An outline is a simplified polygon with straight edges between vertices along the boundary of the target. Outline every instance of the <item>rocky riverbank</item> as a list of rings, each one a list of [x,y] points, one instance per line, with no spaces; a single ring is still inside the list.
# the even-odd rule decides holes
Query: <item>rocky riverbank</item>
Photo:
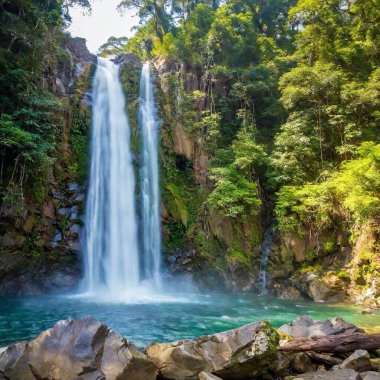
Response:
[[[31,341],[13,344],[0,354],[0,380],[147,380],[162,379],[185,380],[198,379],[205,380],[220,379],[315,380],[319,379],[340,380],[380,380],[380,334],[366,335],[363,330],[338,318],[322,321],[315,321],[305,316],[283,326],[276,330],[267,322],[252,323],[233,330],[197,338],[169,343],[153,344],[142,351],[126,338],[122,337],[102,323],[90,317],[74,320],[63,320]],[[326,353],[322,348],[315,351],[304,351],[300,349],[289,351],[286,347],[301,339],[315,341],[324,337],[332,341],[344,339],[355,345],[359,338],[365,336],[370,343],[350,351],[347,345],[336,346],[332,351]],[[370,347],[370,351],[363,350],[366,346]]]

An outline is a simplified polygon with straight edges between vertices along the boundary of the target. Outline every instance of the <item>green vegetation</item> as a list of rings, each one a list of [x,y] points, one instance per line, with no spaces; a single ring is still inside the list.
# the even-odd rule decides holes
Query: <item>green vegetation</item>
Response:
[[[370,224],[372,229],[379,225],[380,205],[379,129],[380,123],[380,42],[376,36],[380,33],[380,5],[378,1],[312,0],[261,1],[257,0],[197,1],[175,1],[128,0],[120,2],[120,10],[138,7],[141,24],[134,37],[117,46],[119,52],[132,52],[144,59],[162,59],[181,63],[181,71],[167,78],[165,95],[159,99],[164,121],[163,146],[173,146],[173,127],[185,146],[186,165],[175,158],[175,149],[167,150],[176,165],[177,176],[173,180],[164,163],[164,189],[171,194],[170,209],[177,203],[178,211],[168,210],[172,217],[186,227],[188,239],[192,236],[202,254],[212,262],[216,250],[224,250],[226,257],[237,257],[243,265],[247,259],[255,260],[258,242],[262,240],[260,228],[262,218],[273,206],[278,228],[283,235],[293,234],[311,243],[305,249],[305,264],[317,264],[323,256],[337,254],[344,243],[336,240],[341,232],[350,234],[350,244],[354,244],[362,227]],[[201,189],[191,195],[197,206],[189,212],[196,215],[189,224],[183,214],[188,208],[187,189]],[[379,243],[376,237],[369,251],[377,252]],[[216,218],[224,218],[223,227],[215,226]],[[214,243],[215,236],[224,243],[217,248]],[[231,231],[235,231],[235,242],[228,241]],[[338,277],[347,280],[345,268]],[[176,191],[179,182],[181,191]]]
[[[2,0],[0,4],[0,155],[1,164],[0,186],[3,202],[7,202],[8,194],[18,188],[23,198],[24,190],[34,188],[34,194],[27,194],[41,201],[44,196],[41,190],[44,184],[35,185],[39,177],[46,178],[46,173],[56,159],[56,144],[62,135],[64,127],[62,119],[63,106],[60,99],[54,94],[54,76],[63,60],[67,58],[63,45],[64,38],[63,29],[69,21],[68,7],[75,3],[89,8],[89,0],[69,1],[38,1],[20,0],[16,1]]]

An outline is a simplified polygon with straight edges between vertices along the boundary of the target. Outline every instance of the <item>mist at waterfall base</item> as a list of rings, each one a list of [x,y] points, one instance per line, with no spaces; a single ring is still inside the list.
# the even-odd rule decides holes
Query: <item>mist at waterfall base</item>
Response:
[[[159,135],[159,122],[154,97],[154,93],[149,62],[143,65],[141,76],[138,117],[141,157],[137,162],[131,149],[131,131],[126,108],[126,102],[119,76],[119,66],[110,60],[99,57],[93,84],[93,108],[89,184],[86,204],[85,227],[83,238],[85,275],[80,296],[103,298],[111,301],[132,300],[171,300],[168,289],[189,289],[189,282],[182,279],[175,279],[183,282],[181,288],[171,286],[170,280],[163,281],[161,265],[161,234],[158,151]],[[140,202],[136,202],[136,197],[140,197]],[[138,210],[136,204],[140,205]]]

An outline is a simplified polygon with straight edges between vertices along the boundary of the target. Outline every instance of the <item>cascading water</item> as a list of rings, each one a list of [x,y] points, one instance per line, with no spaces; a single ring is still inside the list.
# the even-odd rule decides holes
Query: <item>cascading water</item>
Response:
[[[152,82],[150,64],[146,62],[142,69],[140,86],[139,111],[139,122],[142,144],[142,162],[140,174],[141,188],[142,212],[142,236],[143,258],[143,274],[145,279],[149,281],[154,281],[155,286],[161,286],[161,232],[160,209],[159,175],[158,152],[158,148],[159,128],[160,124],[154,99],[154,88]]]
[[[97,294],[103,292],[117,297],[128,293],[139,285],[139,264],[137,230],[135,203],[135,179],[133,165],[133,159],[130,148],[130,128],[125,108],[125,99],[119,77],[119,67],[111,61],[98,57],[98,65],[93,84],[93,109],[90,178],[86,207],[85,226],[85,284],[88,292]]]
[[[269,260],[269,256],[271,252],[272,242],[273,244],[274,235],[270,228],[267,228],[264,234],[263,242],[261,248],[261,258],[260,263],[258,283],[259,289],[259,294],[263,296],[267,295],[268,291],[267,286],[268,279],[268,275],[266,269]]]

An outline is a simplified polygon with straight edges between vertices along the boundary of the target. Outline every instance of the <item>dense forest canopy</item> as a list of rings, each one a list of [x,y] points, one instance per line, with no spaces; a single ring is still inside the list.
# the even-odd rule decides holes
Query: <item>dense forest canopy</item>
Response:
[[[123,51],[133,52],[144,58],[160,58],[182,62],[187,69],[202,72],[202,87],[191,94],[184,94],[182,117],[190,135],[205,138],[205,148],[211,164],[208,174],[206,206],[232,219],[247,220],[261,212],[269,200],[275,202],[275,217],[280,231],[302,234],[307,230],[318,238],[327,230],[342,224],[350,231],[359,230],[368,223],[376,229],[379,223],[380,187],[379,157],[380,119],[380,6],[379,0],[306,0],[262,1],[258,0],[196,1],[127,1],[120,2],[119,9],[135,7],[139,10],[141,24],[134,37],[115,49],[113,53]],[[335,242],[328,242],[317,248],[320,254],[335,251]],[[227,90],[225,96],[214,95],[218,82],[223,81]],[[206,105],[201,113],[192,111],[191,105],[197,104],[201,99]],[[370,271],[378,273],[380,264],[373,263]],[[367,253],[376,257],[376,252]]]

